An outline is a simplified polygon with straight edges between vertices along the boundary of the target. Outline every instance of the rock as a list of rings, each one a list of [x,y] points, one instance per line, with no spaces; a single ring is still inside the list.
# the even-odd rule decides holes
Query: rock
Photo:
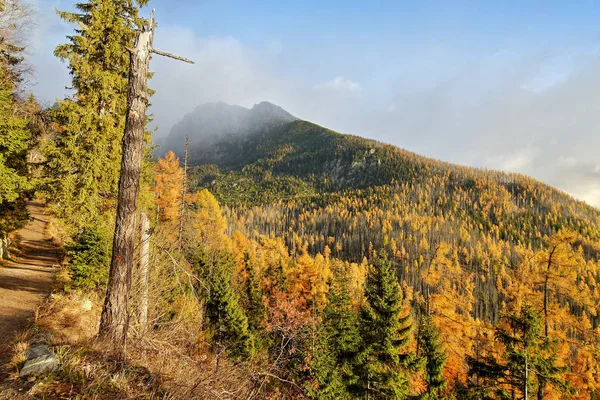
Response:
[[[50,355],[54,353],[45,345],[37,344],[39,345],[34,345],[29,348],[26,353],[27,359],[27,360],[31,360],[45,355]]]
[[[19,377],[26,377],[34,374],[50,372],[57,370],[58,366],[58,357],[53,353],[44,355],[27,361],[24,366],[19,373]]]

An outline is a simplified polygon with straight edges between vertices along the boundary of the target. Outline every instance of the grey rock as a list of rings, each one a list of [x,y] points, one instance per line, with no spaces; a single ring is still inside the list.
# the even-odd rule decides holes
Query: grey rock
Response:
[[[34,374],[50,372],[57,370],[58,366],[58,357],[54,353],[50,354],[44,355],[27,361],[24,366],[19,373],[19,377],[26,377]]]
[[[45,345],[39,344],[38,345],[34,345],[29,348],[26,353],[27,359],[27,360],[31,360],[45,355],[50,355],[54,353]]]

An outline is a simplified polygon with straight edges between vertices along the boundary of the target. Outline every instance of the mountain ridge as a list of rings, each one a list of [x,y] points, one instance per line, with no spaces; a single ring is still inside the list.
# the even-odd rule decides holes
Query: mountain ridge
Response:
[[[276,173],[290,173],[289,167],[293,163],[302,170],[326,175],[328,179],[339,184],[334,190],[342,190],[344,185],[363,187],[389,183],[411,175],[398,173],[402,168],[402,160],[410,159],[412,163],[423,164],[435,164],[437,168],[495,175],[500,179],[522,179],[531,180],[548,187],[555,193],[569,200],[600,212],[597,208],[582,201],[561,190],[523,174],[484,168],[469,167],[425,156],[406,150],[394,145],[354,135],[340,133],[307,121],[299,119],[275,104],[264,101],[256,104],[250,109],[221,102],[204,104],[197,107],[194,112],[187,115],[182,121],[189,119],[191,115],[196,117],[210,107],[217,105],[227,110],[239,110],[245,120],[254,120],[255,124],[246,124],[249,129],[229,128],[211,132],[211,128],[197,126],[186,130],[190,136],[190,165],[197,166],[216,164],[222,171],[233,171],[253,163],[267,155],[263,162],[270,160]],[[382,178],[373,177],[371,173],[391,157],[396,160],[392,162],[396,169]],[[164,150],[172,150],[183,160],[183,143],[173,144],[168,138]],[[326,153],[317,158],[321,164],[317,165],[306,160],[310,158],[301,152],[316,153]],[[206,135],[191,134],[195,131],[209,131]],[[232,119],[236,122],[236,115],[232,113]],[[202,123],[202,119],[195,121]]]

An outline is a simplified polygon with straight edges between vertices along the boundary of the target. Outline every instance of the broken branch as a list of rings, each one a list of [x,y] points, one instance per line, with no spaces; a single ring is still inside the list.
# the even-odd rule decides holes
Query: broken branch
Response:
[[[189,60],[189,59],[172,54],[167,52],[163,52],[155,49],[152,49],[152,53],[163,56],[171,58],[185,62],[191,64],[195,64],[194,61]]]

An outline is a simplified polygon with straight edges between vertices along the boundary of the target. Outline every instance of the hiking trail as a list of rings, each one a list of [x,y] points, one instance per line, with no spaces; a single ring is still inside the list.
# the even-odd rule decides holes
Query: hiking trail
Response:
[[[29,223],[18,232],[21,252],[20,256],[0,267],[0,361],[3,365],[9,358],[8,345],[16,332],[25,330],[32,321],[36,309],[47,296],[51,293],[55,268],[59,261],[60,250],[45,233],[48,222],[48,216],[44,214],[44,207],[42,203],[35,201],[30,201],[26,204],[30,214]]]

